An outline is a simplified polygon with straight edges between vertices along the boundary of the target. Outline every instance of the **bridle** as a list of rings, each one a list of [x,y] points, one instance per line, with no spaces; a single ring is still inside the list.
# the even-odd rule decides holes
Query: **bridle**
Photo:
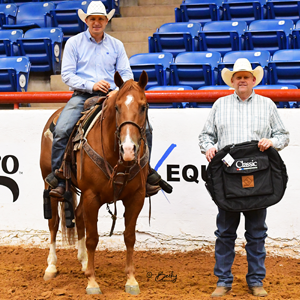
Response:
[[[140,136],[138,140],[138,149],[136,153],[135,154],[135,164],[139,156],[141,141],[143,140],[145,145],[147,145],[146,136],[146,125],[148,121],[148,109],[149,105],[147,104],[145,111],[146,116],[145,121],[143,126],[138,125],[136,122],[130,121],[125,121],[118,125],[117,120],[117,115],[116,118],[116,123],[115,140],[114,151],[116,151],[116,144],[120,145],[119,146],[119,161],[122,161],[121,150],[122,145],[121,142],[120,135],[122,127],[126,125],[132,125],[136,127],[139,131]]]

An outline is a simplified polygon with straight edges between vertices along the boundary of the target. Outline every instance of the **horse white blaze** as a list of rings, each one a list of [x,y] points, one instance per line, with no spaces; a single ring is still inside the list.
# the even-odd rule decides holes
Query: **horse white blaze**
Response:
[[[55,242],[51,244],[50,245],[50,249],[49,254],[47,260],[48,266],[45,272],[46,273],[57,273],[56,265],[57,261],[56,250],[56,244]]]
[[[82,271],[86,271],[87,265],[88,260],[86,247],[85,242],[85,238],[81,238],[83,239],[78,240],[78,253],[77,257],[80,262],[81,262],[82,266]]]
[[[128,110],[131,103],[132,103],[134,99],[132,95],[127,95],[126,99],[125,104],[127,106]]]
[[[134,144],[132,140],[130,135],[129,128],[127,128],[127,132],[124,143],[122,145],[124,153],[123,156],[124,161],[130,161],[134,160]]]

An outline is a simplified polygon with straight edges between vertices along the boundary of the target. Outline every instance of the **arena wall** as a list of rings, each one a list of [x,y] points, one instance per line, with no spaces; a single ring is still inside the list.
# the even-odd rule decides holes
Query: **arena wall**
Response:
[[[149,201],[147,197],[136,227],[137,235],[136,249],[167,250],[192,250],[205,246],[212,247],[215,240],[214,232],[216,220],[217,208],[206,191],[201,176],[201,165],[207,164],[204,156],[200,152],[198,144],[198,136],[209,113],[209,109],[151,109],[149,113],[150,121],[154,128],[153,148],[151,162],[154,168],[160,160],[159,173],[174,186],[173,194],[165,195],[161,192],[152,198],[151,222],[149,226]],[[48,247],[49,237],[47,222],[43,217],[43,183],[39,167],[40,143],[42,130],[46,121],[54,111],[49,110],[13,111],[0,111],[0,245],[18,245]],[[300,191],[299,176],[300,164],[299,160],[300,146],[300,135],[297,123],[300,117],[300,109],[280,109],[279,113],[290,132],[290,145],[282,151],[281,155],[287,166],[289,177],[288,187],[284,197],[280,203],[268,209],[267,223],[268,227],[267,249],[272,253],[300,257],[300,246],[299,189]],[[118,217],[114,235],[109,238],[109,233],[111,226],[111,219],[104,205],[99,212],[99,249],[120,250],[125,249],[122,233],[124,229],[123,210],[122,202],[118,201]],[[18,185],[19,195],[13,203],[13,195],[9,188],[2,186],[4,178],[10,178]],[[237,250],[242,252],[245,243],[243,217],[238,231]],[[60,243],[61,235],[58,239],[58,247],[68,247]],[[163,154],[168,150],[172,150],[168,156]]]

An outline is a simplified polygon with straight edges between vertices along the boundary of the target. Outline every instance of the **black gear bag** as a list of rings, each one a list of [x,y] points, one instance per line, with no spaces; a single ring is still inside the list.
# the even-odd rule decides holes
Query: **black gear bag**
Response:
[[[207,167],[202,166],[202,179],[206,182],[205,185],[216,205],[224,210],[237,212],[254,210],[268,207],[277,203],[282,199],[285,191],[288,178],[286,167],[277,150],[271,147],[263,152],[258,149],[258,140],[244,143],[229,145],[218,151]],[[232,156],[234,162],[229,168],[222,160],[228,153]]]

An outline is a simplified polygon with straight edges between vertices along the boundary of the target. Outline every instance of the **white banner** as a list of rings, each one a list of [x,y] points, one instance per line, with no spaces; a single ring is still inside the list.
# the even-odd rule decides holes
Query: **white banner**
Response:
[[[154,129],[153,134],[153,145],[151,161],[152,167],[159,166],[158,171],[173,187],[173,193],[164,195],[161,191],[152,198],[151,223],[149,227],[149,202],[147,197],[144,206],[138,220],[136,249],[161,249],[188,250],[198,248],[204,245],[213,245],[215,238],[217,208],[205,188],[201,176],[201,165],[207,164],[204,155],[200,153],[198,142],[198,136],[209,113],[209,109],[150,109],[149,113],[150,121]],[[52,110],[33,110],[7,111],[0,111],[0,217],[0,244],[21,244],[43,246],[47,245],[49,237],[47,222],[43,217],[43,183],[39,166],[40,146],[41,136],[44,125],[53,112]],[[287,166],[289,177],[288,187],[282,202],[268,209],[267,224],[269,229],[267,243],[268,247],[280,254],[298,255],[300,238],[300,221],[298,209],[298,202],[300,185],[298,183],[300,164],[298,159],[299,153],[300,134],[297,126],[300,115],[300,109],[280,109],[280,114],[286,126],[290,132],[290,145],[280,153]],[[113,237],[108,237],[111,226],[111,218],[104,205],[100,210],[98,225],[100,238],[99,243],[99,249],[107,248],[114,250],[125,249],[122,234],[124,230],[123,209],[122,203],[118,201],[118,216],[117,223]],[[241,246],[244,241],[244,225],[242,220],[238,232],[237,245]]]

